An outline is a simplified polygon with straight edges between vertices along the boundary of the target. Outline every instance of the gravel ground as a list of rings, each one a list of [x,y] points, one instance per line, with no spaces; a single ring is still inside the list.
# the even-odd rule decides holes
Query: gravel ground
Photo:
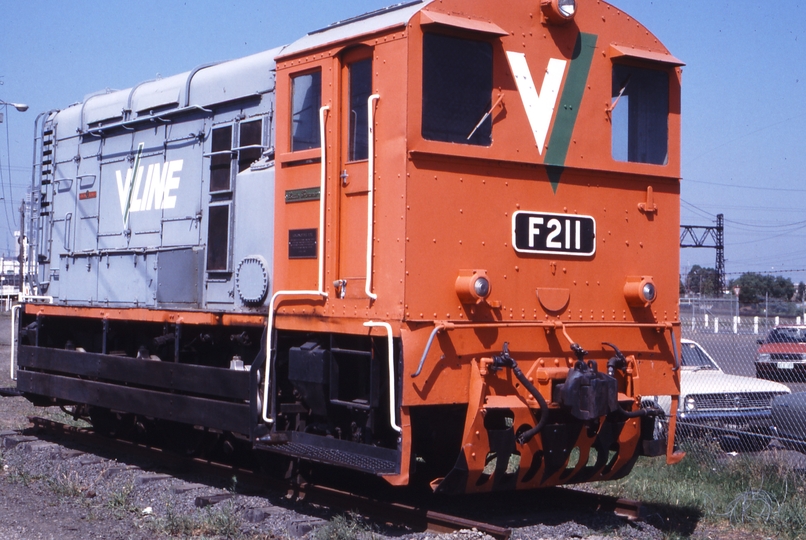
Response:
[[[156,469],[154,464],[126,456],[109,457],[95,454],[89,449],[66,447],[50,441],[38,439],[28,431],[28,416],[47,416],[63,422],[70,418],[54,409],[35,408],[21,397],[7,397],[0,401],[0,539],[152,539],[193,537],[263,539],[366,538],[411,540],[486,539],[491,537],[472,530],[441,534],[394,530],[330,514],[326,509],[286,500],[281,493],[246,494],[208,478],[191,477],[175,472]],[[539,508],[513,508],[507,522],[514,524],[512,538],[516,540],[556,539],[661,539],[667,536],[651,525],[643,522],[632,523],[605,512],[574,512],[573,505],[566,509],[543,511]],[[0,313],[0,387],[14,387],[8,372],[8,316]],[[731,535],[732,531],[706,530],[699,527],[692,538],[749,538],[747,534]],[[200,508],[196,501],[216,496],[221,500],[215,504]]]

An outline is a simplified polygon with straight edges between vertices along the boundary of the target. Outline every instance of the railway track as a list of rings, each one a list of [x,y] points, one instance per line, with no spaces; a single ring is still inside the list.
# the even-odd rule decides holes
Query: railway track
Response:
[[[449,532],[465,529],[474,529],[497,539],[509,539],[514,528],[539,522],[534,516],[539,512],[551,511],[551,507],[576,509],[580,512],[598,512],[611,513],[629,520],[640,520],[642,506],[639,502],[565,488],[554,488],[532,492],[510,492],[454,498],[401,497],[396,500],[367,493],[360,493],[298,479],[285,480],[265,474],[253,467],[199,458],[190,458],[146,444],[125,439],[113,438],[95,433],[92,429],[80,428],[38,417],[28,417],[36,435],[43,439],[92,448],[96,452],[118,456],[125,455],[154,462],[166,468],[227,481],[237,476],[239,489],[257,492],[268,490],[285,493],[286,498],[345,512],[354,512],[378,523],[386,523],[408,528],[414,531]],[[478,515],[485,516],[484,520],[474,519]]]

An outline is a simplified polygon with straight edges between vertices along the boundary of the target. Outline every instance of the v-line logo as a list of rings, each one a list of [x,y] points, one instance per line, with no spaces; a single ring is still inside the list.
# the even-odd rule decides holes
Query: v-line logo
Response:
[[[522,53],[507,51],[506,55],[539,153],[543,158],[553,189],[556,191],[565,164],[583,95],[586,87],[598,36],[594,34],[579,33],[570,61],[552,58],[548,61],[539,94],[525,55]]]
[[[152,163],[146,168],[141,165],[141,160],[144,144],[140,142],[133,166],[126,171],[125,181],[121,170],[115,171],[124,227],[128,227],[129,213],[134,212],[174,208],[176,204],[176,196],[172,192],[179,188],[180,178],[178,174],[183,168],[183,160],[175,160],[162,163]]]

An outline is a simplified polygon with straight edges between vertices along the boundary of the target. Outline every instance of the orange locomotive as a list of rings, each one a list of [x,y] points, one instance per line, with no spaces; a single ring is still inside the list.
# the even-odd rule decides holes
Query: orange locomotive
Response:
[[[512,0],[505,10],[491,0],[434,0],[401,4],[314,32],[286,47],[272,51],[265,90],[202,103],[194,70],[178,88],[180,99],[165,109],[135,107],[135,89],[123,117],[81,122],[79,146],[101,138],[100,162],[109,144],[133,166],[118,174],[113,210],[123,217],[123,232],[113,231],[92,247],[82,252],[70,243],[82,232],[44,211],[36,217],[34,250],[41,266],[36,291],[54,303],[27,302],[20,317],[21,342],[14,358],[19,387],[36,403],[78,404],[101,429],[192,425],[272,454],[372,473],[397,486],[421,481],[444,493],[521,489],[617,478],[628,473],[639,455],[666,455],[670,464],[683,456],[673,452],[674,418],[669,419],[668,439],[654,439],[658,411],[645,405],[654,395],[679,395],[678,264],[681,64],[644,27],[615,7],[599,0]],[[153,296],[90,292],[87,298],[70,297],[65,283],[80,260],[104,288],[119,256],[139,256],[158,278]],[[154,149],[165,165],[146,165],[150,142],[138,143],[138,130],[155,130],[153,120],[206,122],[190,144],[199,152],[171,162],[171,144]],[[189,183],[200,193],[195,240],[167,247],[169,215]],[[160,247],[129,248],[153,198],[163,217]],[[195,288],[184,301],[169,265],[189,262]],[[55,208],[62,191],[50,190],[41,164],[36,193]],[[111,169],[99,172],[100,224],[104,225],[104,195],[116,182]],[[55,124],[45,121],[39,141],[44,153]],[[78,210],[94,188],[73,187]]]

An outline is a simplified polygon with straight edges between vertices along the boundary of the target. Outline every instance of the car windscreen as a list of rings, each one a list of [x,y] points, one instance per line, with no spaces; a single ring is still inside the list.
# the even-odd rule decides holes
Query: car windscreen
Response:
[[[695,343],[682,343],[682,365],[685,367],[694,367],[702,369],[718,369],[702,349]]]
[[[795,328],[775,328],[770,331],[766,339],[766,343],[802,343],[806,342],[806,333],[803,329]]]

